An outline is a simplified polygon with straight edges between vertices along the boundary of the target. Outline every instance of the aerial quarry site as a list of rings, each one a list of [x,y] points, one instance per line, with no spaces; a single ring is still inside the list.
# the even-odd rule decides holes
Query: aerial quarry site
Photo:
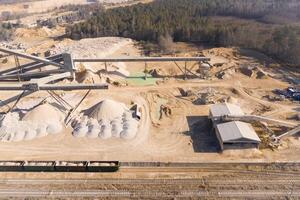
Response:
[[[6,14],[9,10],[16,13],[28,8],[28,13],[17,20],[10,19],[9,23],[23,23],[22,27],[15,28],[12,39],[0,42],[0,198],[50,198],[151,199],[199,198],[212,199],[296,199],[300,198],[300,72],[299,67],[286,65],[258,51],[244,48],[207,46],[185,42],[172,42],[172,51],[147,51],[144,44],[137,40],[111,36],[74,39],[64,37],[66,25],[62,23],[51,27],[36,24],[36,20],[47,22],[48,18],[65,15],[54,10],[70,3],[86,6],[94,1],[59,1],[32,1],[13,1],[7,4],[0,1],[0,12]],[[105,9],[130,6],[151,1],[103,1]]]

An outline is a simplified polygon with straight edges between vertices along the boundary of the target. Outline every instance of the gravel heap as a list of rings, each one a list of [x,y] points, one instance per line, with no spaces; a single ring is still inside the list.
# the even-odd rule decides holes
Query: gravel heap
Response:
[[[133,139],[136,135],[138,130],[138,121],[132,117],[132,113],[125,105],[125,104],[110,100],[107,99],[99,103],[87,110],[86,114],[78,120],[72,123],[73,129],[73,136],[78,137],[99,138],[103,139],[116,138],[121,138],[127,140]]]
[[[63,116],[61,112],[56,108],[48,104],[44,104],[37,107],[26,113],[24,117],[20,120],[20,114],[17,112],[10,113],[1,116],[0,125],[0,140],[6,142],[16,142],[26,140],[32,140],[36,138],[46,137],[49,134],[56,134],[61,132],[63,128]]]

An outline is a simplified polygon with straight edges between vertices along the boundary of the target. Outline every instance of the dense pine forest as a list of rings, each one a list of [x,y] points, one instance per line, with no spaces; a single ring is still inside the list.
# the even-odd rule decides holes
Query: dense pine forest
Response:
[[[101,9],[90,18],[83,22],[73,25],[67,29],[68,36],[74,39],[78,39],[90,37],[113,36],[127,37],[138,40],[156,42],[162,37],[171,36],[175,41],[196,42],[208,43],[217,46],[235,46],[255,49],[265,53],[285,62],[298,65],[300,64],[300,1],[296,0],[257,0],[253,1],[241,0],[158,0],[148,4],[142,4],[105,10]]]

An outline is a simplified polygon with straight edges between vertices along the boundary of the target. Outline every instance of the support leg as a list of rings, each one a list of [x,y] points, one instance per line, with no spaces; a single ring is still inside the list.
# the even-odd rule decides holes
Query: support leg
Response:
[[[145,80],[147,80],[147,75],[148,71],[147,67],[148,69],[147,62],[145,62],[145,66],[144,70],[145,76]]]
[[[107,75],[108,72],[107,63],[105,61],[104,65],[105,63],[105,72]]]
[[[185,62],[184,65],[184,80],[187,80],[187,62]]]

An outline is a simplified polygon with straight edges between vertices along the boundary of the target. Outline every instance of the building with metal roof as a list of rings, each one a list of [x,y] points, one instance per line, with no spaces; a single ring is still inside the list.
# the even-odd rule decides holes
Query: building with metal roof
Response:
[[[245,114],[239,106],[233,104],[227,103],[223,103],[219,104],[215,104],[210,107],[209,116],[212,122],[213,126],[221,148],[221,150],[228,149],[256,148],[259,146],[260,140],[256,133],[251,124],[239,121],[233,121],[229,122],[224,120],[223,116],[245,116]]]
[[[210,105],[209,118],[212,120],[214,127],[220,122],[222,116],[231,115],[236,115],[241,116],[239,115],[244,115],[244,113],[240,107],[236,105],[228,103],[223,103],[219,104],[215,104],[211,106]]]
[[[218,117],[226,115],[244,115],[244,113],[240,107],[236,105],[228,103],[223,103],[219,104],[215,104],[210,107],[210,116],[213,117]]]
[[[216,130],[216,134],[219,141],[220,146],[222,150],[226,149],[249,148],[257,148],[261,140],[260,140],[255,131],[251,125],[247,123],[238,121],[231,121],[233,122],[222,123],[217,125],[215,129]]]

